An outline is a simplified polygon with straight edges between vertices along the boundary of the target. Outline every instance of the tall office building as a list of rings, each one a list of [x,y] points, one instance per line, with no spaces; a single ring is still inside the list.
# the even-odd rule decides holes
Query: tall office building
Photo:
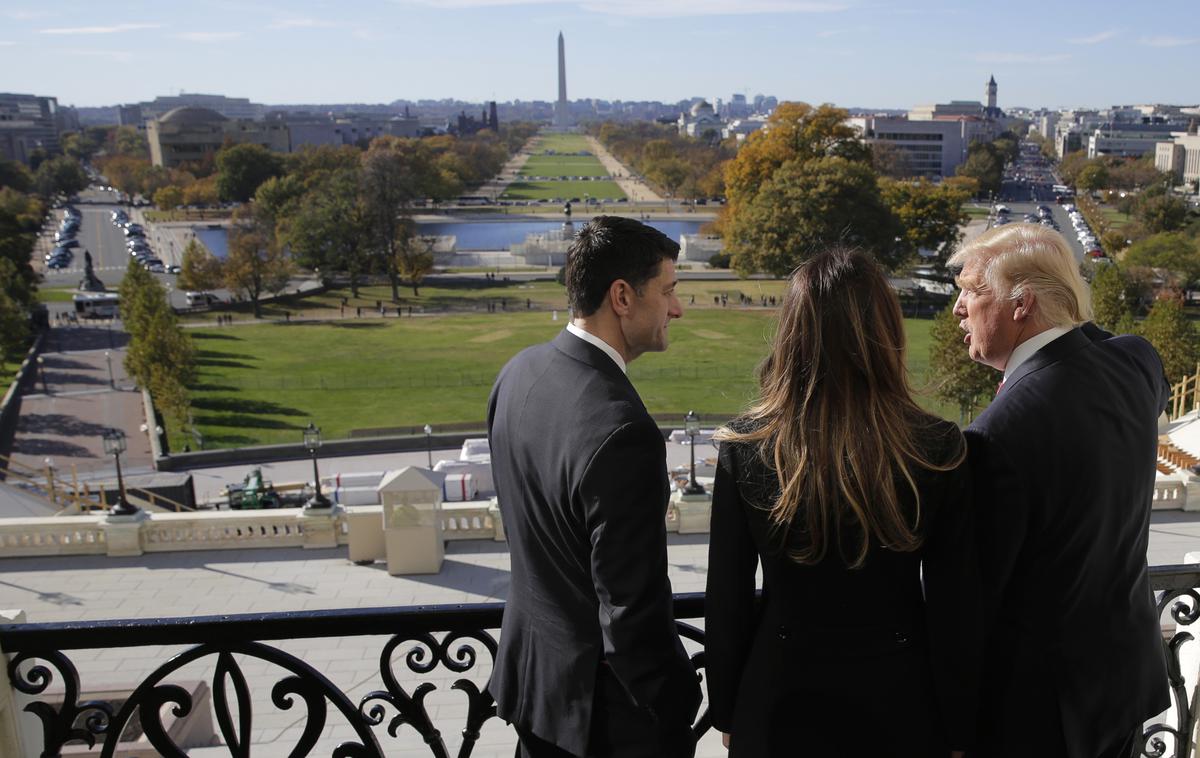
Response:
[[[554,108],[553,125],[557,128],[565,128],[572,125],[568,107],[566,84],[565,49],[564,37],[561,32],[558,36],[558,96]]]

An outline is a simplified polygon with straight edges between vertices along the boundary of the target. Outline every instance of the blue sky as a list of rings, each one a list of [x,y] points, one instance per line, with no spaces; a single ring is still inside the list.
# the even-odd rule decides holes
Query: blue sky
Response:
[[[266,103],[389,102],[393,100],[452,97],[470,101],[555,98],[556,34],[566,35],[569,97],[674,101],[693,96],[728,98],[732,92],[772,94],[782,99],[889,108],[960,99],[982,99],[987,76],[997,77],[1000,106],[1097,106],[1148,102],[1200,103],[1200,1],[1166,0],[1147,6],[1137,2],[922,0],[891,2],[843,0],[293,0],[289,2],[136,0],[0,0],[0,90],[58,96],[60,103],[87,106],[134,102],[181,91],[224,94]]]

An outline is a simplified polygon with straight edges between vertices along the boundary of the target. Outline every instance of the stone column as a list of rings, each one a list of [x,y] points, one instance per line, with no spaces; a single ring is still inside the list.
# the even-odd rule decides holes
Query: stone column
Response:
[[[494,529],[494,541],[499,542],[507,542],[503,521],[502,514],[499,506],[497,497],[491,497],[488,511],[493,523]]]
[[[707,493],[693,495],[685,494],[679,490],[675,490],[671,496],[671,502],[676,507],[679,518],[679,534],[706,533],[710,531],[711,504],[711,494]]]
[[[329,508],[302,508],[297,515],[302,531],[304,549],[315,549],[334,548],[338,546],[337,519],[342,510],[340,506],[333,506]]]
[[[33,741],[35,734],[23,735],[20,725],[24,697],[13,688],[8,676],[7,656],[0,649],[0,689],[0,755],[7,756],[38,755],[40,751]],[[26,621],[24,612],[20,610],[0,610],[0,624],[20,624]]]
[[[388,574],[393,575],[439,573],[443,561],[444,549],[442,529],[442,476],[423,468],[409,467],[387,473],[378,487],[383,510],[384,539]]]
[[[107,515],[102,524],[107,548],[107,555],[111,557],[134,556],[141,556],[144,552],[142,533],[142,525],[150,519],[149,513],[140,509],[130,515]]]

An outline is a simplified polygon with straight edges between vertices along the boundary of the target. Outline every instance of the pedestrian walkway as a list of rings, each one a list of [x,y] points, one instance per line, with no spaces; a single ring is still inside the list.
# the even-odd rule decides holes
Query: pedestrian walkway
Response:
[[[599,160],[631,202],[664,202],[664,198],[656,193],[640,179],[635,176],[602,145],[599,140],[591,136],[585,137]]]
[[[33,469],[43,469],[49,460],[62,476],[68,476],[72,469],[80,474],[110,469],[113,461],[103,451],[102,435],[106,429],[115,428],[125,432],[128,448],[121,461],[130,469],[149,469],[153,463],[148,436],[140,429],[145,420],[142,395],[125,372],[123,366],[128,336],[118,324],[99,323],[53,326],[45,341],[35,382],[26,387],[11,453],[13,461]]]

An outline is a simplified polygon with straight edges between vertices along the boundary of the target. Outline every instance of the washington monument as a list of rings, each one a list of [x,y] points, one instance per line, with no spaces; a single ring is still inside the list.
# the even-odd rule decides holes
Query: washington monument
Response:
[[[558,95],[554,109],[553,125],[557,128],[566,128],[571,126],[567,97],[566,84],[565,48],[563,35],[560,31],[558,38]]]

